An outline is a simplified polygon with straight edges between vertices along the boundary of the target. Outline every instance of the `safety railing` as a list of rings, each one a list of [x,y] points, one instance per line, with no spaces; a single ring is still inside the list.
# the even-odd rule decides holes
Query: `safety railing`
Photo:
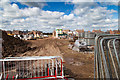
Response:
[[[23,79],[21,80],[26,79],[24,80],[29,79],[38,79],[38,78],[42,79],[46,79],[61,78],[61,79],[64,78],[63,67],[63,59],[61,57],[57,56],[46,56],[44,57],[8,57],[4,59],[0,59],[0,79],[11,80],[16,80]]]
[[[107,34],[103,35],[105,34],[96,36],[95,41],[95,47],[94,62],[94,68],[95,66],[94,71],[94,78],[99,80],[100,79],[117,79],[119,80],[120,78],[120,35],[115,34],[113,35]]]

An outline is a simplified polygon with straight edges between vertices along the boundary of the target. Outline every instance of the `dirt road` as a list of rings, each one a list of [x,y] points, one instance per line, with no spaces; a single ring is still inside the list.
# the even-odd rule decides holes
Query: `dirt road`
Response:
[[[70,77],[77,78],[75,79],[80,78],[93,78],[94,74],[94,54],[86,54],[78,52],[76,52],[72,50],[68,49],[69,40],[68,42],[68,40],[64,40],[60,39],[62,40],[51,38],[47,39],[35,40],[29,40],[28,42],[32,43],[29,45],[32,49],[31,50],[26,52],[23,54],[19,54],[16,56],[59,56],[63,57],[63,58],[65,62],[64,64],[65,68],[65,75]]]

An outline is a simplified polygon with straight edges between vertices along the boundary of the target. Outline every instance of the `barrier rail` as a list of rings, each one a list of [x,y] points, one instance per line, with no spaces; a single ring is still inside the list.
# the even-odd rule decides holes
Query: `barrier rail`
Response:
[[[14,79],[12,80],[16,79],[18,80],[23,79],[21,80],[26,79],[24,80],[29,79],[35,79],[39,78],[44,79],[61,78],[61,79],[64,78],[63,67],[63,59],[61,57],[57,56],[51,56],[39,57],[35,56],[37,57],[8,57],[4,59],[0,59],[1,66],[0,71],[0,79],[7,79],[5,80],[10,79],[10,80]]]
[[[114,79],[114,78],[119,80],[120,78],[120,35],[112,35],[106,34],[104,35],[105,34],[96,36],[95,41],[95,48],[94,63],[94,68],[95,66],[94,71],[94,78],[99,80],[100,79],[107,79],[105,78],[110,79]]]

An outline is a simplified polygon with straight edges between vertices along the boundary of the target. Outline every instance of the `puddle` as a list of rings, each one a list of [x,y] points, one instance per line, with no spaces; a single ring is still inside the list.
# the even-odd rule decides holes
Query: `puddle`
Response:
[[[85,64],[82,62],[77,62],[73,60],[75,59],[71,58],[67,58],[65,59],[68,64],[76,66],[81,66]]]
[[[85,64],[81,62],[76,62],[71,65],[77,66],[81,66]]]

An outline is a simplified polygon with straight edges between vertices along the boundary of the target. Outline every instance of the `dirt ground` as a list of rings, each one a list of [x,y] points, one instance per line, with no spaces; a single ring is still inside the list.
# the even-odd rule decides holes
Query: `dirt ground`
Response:
[[[21,54],[27,51],[31,50],[31,48],[27,46],[29,43],[25,41],[18,39],[20,38],[15,38],[11,36],[7,35],[8,34],[4,31],[2,31],[2,41],[1,39],[2,43],[1,41],[2,45],[2,53],[3,57],[14,56],[16,56],[16,54]]]
[[[63,57],[65,64],[64,62],[65,70],[65,76],[67,77],[71,77],[75,79],[79,79],[78,80],[81,78],[93,78],[94,74],[94,54],[90,53],[90,54],[88,53],[78,52],[68,49],[68,47],[69,41],[67,40],[58,39],[50,38],[48,39],[47,37],[46,39],[34,40],[28,40],[27,42],[31,43],[27,46],[31,47],[31,50],[28,51],[23,54],[19,54],[15,56],[59,56]]]

